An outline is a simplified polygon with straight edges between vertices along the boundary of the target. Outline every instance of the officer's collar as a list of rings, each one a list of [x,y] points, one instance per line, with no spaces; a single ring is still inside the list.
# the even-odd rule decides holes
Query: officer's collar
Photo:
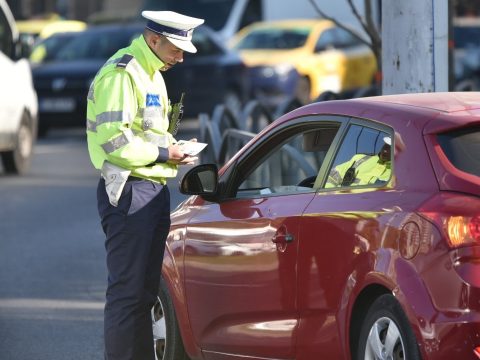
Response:
[[[143,35],[141,35],[133,41],[131,46],[134,50],[135,58],[140,64],[147,73],[151,76],[157,71],[164,67],[165,63],[161,61],[149,47],[144,38]]]

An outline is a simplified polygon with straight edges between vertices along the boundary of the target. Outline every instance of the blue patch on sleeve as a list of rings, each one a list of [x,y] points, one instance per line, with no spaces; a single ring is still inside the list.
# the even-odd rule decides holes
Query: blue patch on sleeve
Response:
[[[156,94],[147,94],[146,97],[146,106],[161,106],[160,99],[160,95]]]

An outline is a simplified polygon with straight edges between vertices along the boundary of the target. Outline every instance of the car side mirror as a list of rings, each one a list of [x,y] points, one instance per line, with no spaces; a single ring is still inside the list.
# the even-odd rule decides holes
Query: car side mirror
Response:
[[[198,195],[210,197],[216,194],[218,186],[218,167],[214,164],[204,164],[193,167],[184,175],[180,184],[180,192],[187,195]]]

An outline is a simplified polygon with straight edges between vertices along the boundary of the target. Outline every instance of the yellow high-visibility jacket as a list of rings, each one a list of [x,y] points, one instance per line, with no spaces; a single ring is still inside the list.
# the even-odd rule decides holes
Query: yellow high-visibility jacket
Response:
[[[348,170],[351,169],[352,174],[348,174],[351,178],[347,186],[354,186],[388,182],[391,174],[391,165],[390,161],[383,163],[379,161],[379,156],[377,155],[372,156],[363,154],[357,154],[348,161],[338,165],[330,172],[325,188],[341,187]]]
[[[168,115],[170,105],[164,81],[159,70],[165,65],[149,48],[141,34],[127,47],[116,52],[100,69],[90,87],[87,102],[87,139],[90,158],[95,168],[101,169],[105,161],[126,170],[132,171],[130,175],[166,184],[166,178],[175,177],[177,173],[177,166],[166,162],[168,155],[167,147],[176,142],[172,135],[167,131],[169,126]]]

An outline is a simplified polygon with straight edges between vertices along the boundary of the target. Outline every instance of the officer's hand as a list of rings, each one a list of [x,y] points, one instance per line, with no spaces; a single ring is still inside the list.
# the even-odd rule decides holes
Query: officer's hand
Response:
[[[194,165],[195,161],[199,159],[197,158],[199,157],[187,156],[186,157],[182,159],[179,163],[179,165]]]
[[[168,147],[169,155],[169,160],[168,162],[173,164],[180,165],[193,165],[194,163],[198,158],[196,157],[189,156],[184,153],[181,146],[177,145],[178,144],[173,144]]]

